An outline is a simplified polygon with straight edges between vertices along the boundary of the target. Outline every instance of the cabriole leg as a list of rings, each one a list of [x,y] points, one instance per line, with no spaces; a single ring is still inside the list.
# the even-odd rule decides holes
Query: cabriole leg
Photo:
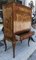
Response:
[[[30,39],[30,38],[29,36],[28,42],[28,46],[31,46],[29,45]]]
[[[31,36],[30,39],[34,42],[35,42]]]
[[[5,48],[5,52],[7,50],[7,46],[5,38],[4,40]]]
[[[15,47],[16,43],[14,42],[12,42],[13,50],[13,58],[15,58]]]

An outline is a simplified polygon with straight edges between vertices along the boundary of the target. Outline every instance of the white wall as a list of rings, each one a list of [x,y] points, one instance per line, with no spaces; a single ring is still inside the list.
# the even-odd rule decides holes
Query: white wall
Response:
[[[31,1],[33,1],[35,7],[35,0],[21,0],[19,0],[23,2],[22,3],[24,6],[24,1],[25,1],[25,5],[29,6],[28,5],[28,3]]]
[[[25,3],[28,7],[29,2],[32,1],[33,1],[35,7],[35,0],[26,0],[26,3]]]

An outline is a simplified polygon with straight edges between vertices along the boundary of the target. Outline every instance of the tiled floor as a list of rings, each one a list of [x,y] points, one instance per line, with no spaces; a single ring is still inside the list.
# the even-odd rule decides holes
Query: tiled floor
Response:
[[[16,45],[16,48],[15,52],[16,50],[16,55],[14,59],[13,57],[12,46],[11,42],[8,42],[7,40],[7,45],[8,49],[5,53],[4,49],[4,46],[0,47],[0,60],[28,60],[29,56],[36,50],[36,42],[33,42],[31,41],[30,40],[30,44],[29,48],[27,42],[28,44],[28,40],[24,40],[21,45],[20,41],[19,43],[18,41]],[[0,40],[4,39],[3,38],[3,33],[1,31],[0,34],[1,32],[0,36]],[[36,34],[36,30],[32,28],[33,31],[35,31],[35,35],[33,37],[35,41],[36,41],[36,36],[35,38]]]
[[[36,50],[35,50],[32,55],[27,59],[29,60],[36,60]]]
[[[13,58],[12,53],[13,55],[12,48],[11,44],[7,42],[8,44],[8,49],[5,53],[4,48],[4,46],[0,47],[0,60],[23,60],[27,60],[32,53],[36,50],[36,43],[30,42],[30,47],[28,47],[27,42],[28,41],[23,41],[22,45],[19,41],[19,43],[17,43],[16,48],[16,54],[15,59]]]

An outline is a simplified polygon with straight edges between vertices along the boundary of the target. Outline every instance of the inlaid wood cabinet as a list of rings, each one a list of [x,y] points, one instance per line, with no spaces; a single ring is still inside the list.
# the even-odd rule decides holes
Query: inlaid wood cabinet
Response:
[[[31,14],[32,16],[32,9],[26,6],[20,4],[14,3],[6,3],[8,4],[4,4],[3,7],[3,19],[4,31],[4,39],[6,40],[7,38],[7,40],[11,39],[13,46],[13,53],[15,57],[14,51],[15,49],[16,40],[15,35],[16,35],[23,32],[28,31],[31,29],[31,24],[32,18]],[[5,45],[6,45],[6,44],[5,43]]]

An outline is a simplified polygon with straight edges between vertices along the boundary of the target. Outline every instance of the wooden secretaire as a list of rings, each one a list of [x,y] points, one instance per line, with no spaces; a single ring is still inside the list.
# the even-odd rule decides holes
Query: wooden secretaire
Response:
[[[3,6],[3,19],[4,31],[4,37],[5,47],[6,45],[5,39],[6,40],[10,41],[9,40],[9,38],[12,42],[13,46],[13,58],[15,55],[14,51],[15,53],[15,49],[16,39],[17,41],[16,36],[17,35],[23,32],[29,31],[31,29],[31,25],[32,15],[31,17],[32,13],[32,9],[26,6],[20,5],[22,4],[13,3],[9,3],[4,5]]]

